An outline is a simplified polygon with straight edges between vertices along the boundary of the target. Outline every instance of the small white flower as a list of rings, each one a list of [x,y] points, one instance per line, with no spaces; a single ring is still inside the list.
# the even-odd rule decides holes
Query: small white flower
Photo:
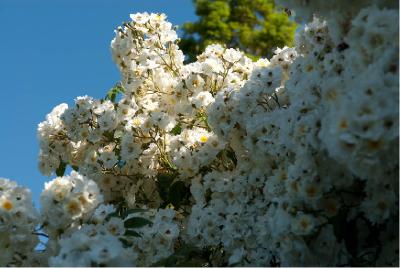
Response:
[[[307,235],[314,231],[315,224],[315,220],[312,216],[300,213],[299,213],[294,220],[293,224],[292,225],[292,232],[298,235]]]
[[[242,54],[239,50],[231,48],[227,49],[226,49],[223,55],[223,58],[227,61],[231,63],[234,63],[240,60],[242,56]]]

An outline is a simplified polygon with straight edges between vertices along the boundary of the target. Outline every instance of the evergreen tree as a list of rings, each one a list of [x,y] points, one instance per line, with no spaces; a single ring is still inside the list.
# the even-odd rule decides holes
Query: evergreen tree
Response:
[[[273,0],[193,0],[199,20],[193,23],[189,22],[183,25],[184,34],[180,44],[181,48],[188,57],[189,62],[194,61],[199,54],[204,50],[206,46],[215,43],[225,44],[228,47],[238,48],[246,52],[248,56],[254,58],[271,56],[273,49],[278,46],[281,47],[285,45],[292,46],[296,27],[295,22],[291,21],[286,13],[277,11]]]

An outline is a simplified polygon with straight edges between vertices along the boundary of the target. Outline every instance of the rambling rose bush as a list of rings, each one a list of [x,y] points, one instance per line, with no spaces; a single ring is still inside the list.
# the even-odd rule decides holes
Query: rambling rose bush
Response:
[[[55,107],[37,129],[40,144],[39,167],[44,175],[57,174],[57,178],[47,184],[41,196],[41,216],[34,212],[28,191],[7,180],[0,181],[0,233],[2,265],[99,266],[201,265],[234,266],[320,266],[359,265],[397,266],[399,262],[398,247],[398,141],[398,86],[398,3],[391,1],[360,1],[350,7],[341,0],[331,6],[323,1],[307,1],[300,5],[295,1],[282,1],[282,5],[293,9],[298,20],[314,18],[298,32],[295,48],[278,48],[272,58],[253,62],[238,50],[217,45],[209,46],[193,63],[184,65],[177,35],[164,14],[139,13],[131,15],[131,21],[118,28],[111,44],[113,58],[121,73],[121,81],[101,101],[87,96],[78,97],[73,105],[62,104]],[[35,252],[38,231],[49,237],[45,249]],[[67,165],[74,169],[69,176],[63,176]]]

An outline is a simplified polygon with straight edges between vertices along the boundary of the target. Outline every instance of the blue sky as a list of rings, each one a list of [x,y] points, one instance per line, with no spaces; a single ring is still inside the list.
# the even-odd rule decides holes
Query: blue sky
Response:
[[[129,20],[129,14],[139,12],[163,12],[174,25],[180,25],[187,21],[194,21],[196,18],[191,0],[25,0],[0,0],[0,31],[2,35],[0,43],[0,149],[0,177],[12,179],[32,190],[34,202],[38,206],[39,196],[45,181],[52,179],[39,173],[37,166],[38,144],[36,137],[37,124],[41,122],[54,106],[64,102],[71,105],[77,96],[88,95],[102,99],[108,89],[119,80],[119,74],[115,65],[112,61],[109,45],[114,35],[113,30],[123,22]]]

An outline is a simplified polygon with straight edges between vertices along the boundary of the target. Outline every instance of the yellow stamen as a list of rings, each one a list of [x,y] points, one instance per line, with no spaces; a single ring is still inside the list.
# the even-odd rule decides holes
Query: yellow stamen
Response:
[[[383,143],[379,140],[376,141],[370,140],[367,143],[367,147],[370,149],[375,150],[380,149]]]
[[[84,205],[88,203],[88,201],[85,196],[82,195],[78,198],[82,205]]]
[[[312,198],[316,196],[318,192],[317,188],[313,185],[309,185],[311,186],[307,187],[306,192],[308,197]]]
[[[12,201],[11,203],[9,200],[5,200],[2,205],[2,208],[8,211],[10,211],[13,207]]]
[[[339,127],[342,129],[347,129],[348,127],[348,125],[347,120],[343,119],[342,119],[339,124]]]
[[[68,211],[70,215],[75,215],[79,213],[80,212],[80,208],[81,208],[79,203],[75,200],[71,200],[68,204],[67,207],[67,211]]]
[[[204,143],[208,141],[208,137],[205,135],[201,135],[199,139],[200,141],[200,142]]]
[[[140,126],[141,122],[141,120],[137,118],[133,119],[133,124],[136,126]]]
[[[305,230],[308,228],[309,224],[307,220],[306,219],[302,219],[300,222],[300,226]]]

